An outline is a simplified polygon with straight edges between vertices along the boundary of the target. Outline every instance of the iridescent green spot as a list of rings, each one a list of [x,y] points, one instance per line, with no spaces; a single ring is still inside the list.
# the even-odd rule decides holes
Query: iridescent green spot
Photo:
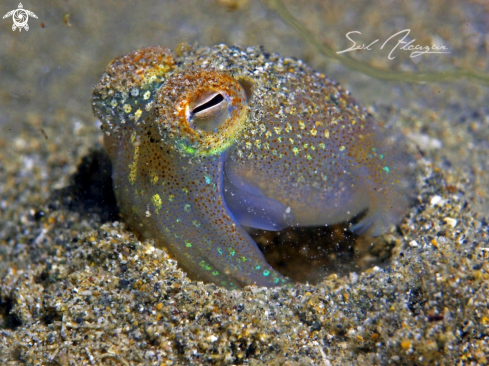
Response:
[[[217,250],[217,251],[221,256],[223,254],[222,249],[218,247]]]
[[[177,223],[181,222],[181,220],[182,219],[178,218],[176,220]]]
[[[192,223],[196,228],[197,226],[197,228],[201,226],[201,225],[198,221],[194,220],[193,219]]]
[[[228,248],[229,253],[232,257],[233,256],[235,255],[235,251],[234,248]]]
[[[274,283],[278,283],[280,280],[277,276],[274,280]]]
[[[298,155],[299,151],[300,150],[296,147],[292,149],[292,150],[296,156]]]
[[[390,171],[389,167],[386,166],[382,168],[382,170],[388,173],[390,172]]]
[[[175,196],[170,194],[168,200],[171,202],[173,202],[173,200]]]
[[[312,156],[309,154],[308,153],[307,158],[308,160],[312,160]]]
[[[320,143],[319,147],[323,149],[324,151],[325,147],[325,144],[324,143]]]
[[[375,153],[376,149],[377,148],[372,148],[372,152],[373,150]]]
[[[190,147],[184,147],[184,151],[192,155],[197,151],[194,148]]]
[[[341,146],[339,149],[339,151],[343,151],[347,148],[345,146]]]
[[[241,258],[243,262],[246,262],[247,258],[244,256],[241,257]]]
[[[189,190],[187,188],[183,188],[182,191],[186,194],[190,193],[189,192]]]
[[[146,91],[143,96],[143,99],[146,100],[150,98],[151,94],[151,93],[150,91]]]
[[[192,246],[192,245],[189,241],[185,241],[185,243],[186,247],[191,248]]]
[[[209,176],[206,175],[205,178],[206,183],[209,184],[210,184],[211,180]]]
[[[190,205],[189,204],[185,204],[184,209],[185,212],[190,212]]]
[[[218,271],[214,271],[211,273],[215,276],[219,275],[219,272]]]
[[[265,270],[264,269],[263,274],[265,277],[269,276],[270,272],[269,270]]]
[[[255,269],[258,270],[260,270],[261,266],[257,264],[256,266],[255,264]]]
[[[383,159],[385,157],[383,156],[385,155],[381,154],[379,155],[380,159]]]

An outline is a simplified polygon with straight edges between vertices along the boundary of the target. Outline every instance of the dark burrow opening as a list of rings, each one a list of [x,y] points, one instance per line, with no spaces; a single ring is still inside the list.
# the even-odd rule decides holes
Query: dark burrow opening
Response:
[[[387,263],[391,257],[394,246],[381,238],[374,238],[355,235],[348,230],[349,222],[335,225],[316,227],[292,227],[276,232],[253,229],[247,229],[248,232],[257,243],[264,254],[268,263],[281,273],[297,282],[315,284],[332,274],[343,276],[353,272],[359,273],[375,266],[381,266]]]
[[[0,299],[0,329],[5,329],[14,330],[22,324],[16,315],[12,313],[13,305],[13,300],[10,298]]]
[[[268,263],[282,274],[298,282],[315,284],[333,273],[339,276],[347,275],[352,272],[359,273],[375,266],[385,265],[391,258],[394,245],[380,238],[373,238],[355,235],[348,231],[349,222],[336,225],[317,227],[292,227],[276,232],[254,229],[246,229],[264,254]],[[82,217],[94,219],[102,223],[120,219],[112,184],[111,173],[111,163],[104,149],[100,147],[93,149],[88,155],[84,157],[75,174],[71,177],[69,186],[53,192],[52,199],[63,208],[78,212]]]
[[[83,158],[76,171],[70,178],[70,182],[68,186],[53,192],[51,200],[66,209],[77,212],[83,217],[88,218],[92,218],[102,223],[110,221],[115,221],[119,219],[119,212],[112,184],[112,168],[110,160],[102,146],[91,150],[88,155]]]

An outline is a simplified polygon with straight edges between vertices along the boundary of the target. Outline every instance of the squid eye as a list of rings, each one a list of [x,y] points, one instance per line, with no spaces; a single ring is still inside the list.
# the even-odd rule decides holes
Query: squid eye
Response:
[[[195,101],[189,113],[188,117],[189,121],[196,127],[204,131],[212,132],[214,131],[225,122],[229,114],[227,101],[223,94],[219,92],[211,92],[204,95]]]

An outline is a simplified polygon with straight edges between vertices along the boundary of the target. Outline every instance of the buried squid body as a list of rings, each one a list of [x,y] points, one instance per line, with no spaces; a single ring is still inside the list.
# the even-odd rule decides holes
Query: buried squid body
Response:
[[[404,139],[385,131],[335,82],[312,70],[301,62],[266,53],[261,48],[220,46],[190,49],[178,55],[163,47],[148,47],[115,59],[109,65],[93,92],[94,114],[101,120],[105,145],[113,165],[113,181],[121,215],[130,226],[145,237],[150,237],[166,248],[191,277],[231,288],[254,284],[261,286],[277,286],[290,282],[270,266],[243,226],[272,230],[279,230],[292,225],[301,226],[325,225],[346,221],[362,213],[366,213],[351,231],[379,235],[398,222],[408,208],[414,185],[413,161],[406,152]]]

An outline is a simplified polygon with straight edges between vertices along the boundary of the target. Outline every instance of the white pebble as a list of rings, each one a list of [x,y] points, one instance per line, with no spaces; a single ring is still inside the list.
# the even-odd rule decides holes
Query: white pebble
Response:
[[[435,205],[437,205],[442,199],[442,197],[438,195],[436,195],[432,197],[430,201],[430,204],[434,206]]]
[[[357,283],[359,276],[357,273],[353,272],[352,271],[349,275],[350,280],[352,284],[353,284]]]
[[[210,343],[211,341],[212,343],[218,340],[218,337],[214,335],[213,335],[209,336]]]
[[[445,217],[443,220],[445,221],[445,223],[453,228],[457,225],[457,220],[449,217]]]

